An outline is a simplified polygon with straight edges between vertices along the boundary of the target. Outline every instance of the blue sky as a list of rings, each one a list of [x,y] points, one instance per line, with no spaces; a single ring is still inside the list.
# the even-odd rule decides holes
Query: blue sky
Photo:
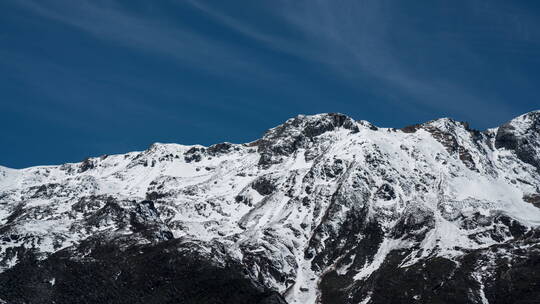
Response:
[[[223,141],[248,142],[260,137],[265,130],[299,114],[338,112],[385,127],[399,127],[440,117],[449,117],[470,122],[473,127],[480,129],[496,126],[515,116],[540,107],[540,1],[363,1],[359,0],[305,1],[192,1],[6,0],[0,2],[0,165],[15,167],[81,161],[84,157],[146,149],[152,142],[170,142],[207,145]]]

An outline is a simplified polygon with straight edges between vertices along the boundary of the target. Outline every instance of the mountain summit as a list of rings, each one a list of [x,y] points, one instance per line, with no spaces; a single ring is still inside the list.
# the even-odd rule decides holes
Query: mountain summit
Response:
[[[221,143],[207,147],[155,143],[146,151],[89,158],[81,162],[14,170],[0,166],[0,303],[295,303],[537,303],[540,291],[540,110],[520,116],[497,128],[481,131],[471,129],[468,124],[445,118],[399,129],[383,128],[339,114],[300,115],[266,132],[261,139],[245,144]]]

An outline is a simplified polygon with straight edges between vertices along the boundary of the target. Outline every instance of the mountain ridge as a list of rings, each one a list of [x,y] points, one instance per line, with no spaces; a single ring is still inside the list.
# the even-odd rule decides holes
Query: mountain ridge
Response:
[[[398,130],[405,130],[419,126],[439,121],[446,121],[446,120],[465,124],[473,131],[486,132],[497,130],[500,126],[488,128],[482,130],[469,127],[469,123],[465,121],[460,121],[450,117],[442,117],[421,123],[407,125],[403,127],[383,127],[377,126],[366,120],[357,120],[343,113],[337,112],[327,112],[329,113],[310,114],[299,114],[295,117],[288,119],[291,120],[301,117],[315,117],[325,115],[338,115],[346,117],[362,125],[367,125],[374,128]],[[244,145],[253,145],[261,138],[242,143],[235,143],[226,141],[207,145],[203,144],[191,144],[187,145],[170,142],[155,142],[149,145],[149,149],[154,145],[180,145],[188,147],[208,147],[221,144]],[[0,164],[0,168],[15,170],[20,170],[35,167],[39,167],[58,166],[62,164],[43,165],[35,165],[19,168],[14,168],[6,166]],[[94,158],[112,155],[146,151],[144,150],[137,150],[123,153],[111,154],[105,154],[97,156],[89,156],[85,158]],[[540,112],[540,110],[532,110],[511,119],[512,120],[526,115],[538,113]],[[267,132],[282,125],[279,125],[264,132],[263,135]],[[68,162],[63,164],[71,164],[80,163],[76,161],[74,162]]]
[[[297,116],[269,130],[258,140],[243,144],[221,143],[208,146],[155,143],[144,151],[88,158],[81,162],[19,169],[0,168],[0,253],[0,299],[15,303],[67,303],[84,299],[86,294],[74,291],[76,284],[66,271],[76,270],[89,280],[102,277],[92,268],[104,264],[116,271],[105,285],[89,285],[107,296],[110,303],[137,302],[137,295],[119,286],[129,286],[141,293],[148,302],[223,303],[229,301],[271,303],[505,303],[508,299],[530,304],[540,291],[536,282],[539,256],[540,220],[540,111],[533,111],[517,117],[498,127],[481,131],[471,129],[468,124],[445,118],[399,129],[383,128],[336,113]],[[220,273],[219,286],[229,286],[228,298],[206,297],[188,292],[194,287],[182,276],[188,272],[192,279],[208,282],[208,273]],[[149,271],[153,258],[175,267]],[[177,271],[179,261],[194,261],[196,268]],[[145,272],[153,273],[149,283],[142,280]],[[94,302],[105,300],[96,294],[90,297]],[[175,281],[178,287],[159,283]],[[519,278],[509,281],[508,276]]]

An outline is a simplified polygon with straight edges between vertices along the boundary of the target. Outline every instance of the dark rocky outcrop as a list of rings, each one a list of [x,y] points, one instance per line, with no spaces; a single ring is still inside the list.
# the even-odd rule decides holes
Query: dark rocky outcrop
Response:
[[[129,237],[119,237],[114,239],[94,238],[86,241],[76,248],[69,248],[58,252],[40,262],[30,253],[16,266],[0,275],[0,299],[12,304],[63,303],[142,303],[227,304],[286,304],[278,293],[269,290],[246,276],[244,267],[226,256],[217,248],[209,255],[200,250],[198,244],[176,239],[148,245],[141,244]]]
[[[276,190],[276,181],[270,176],[260,176],[262,177],[258,178],[252,182],[251,187],[255,190],[261,195],[268,195],[272,193]]]
[[[93,160],[89,158],[87,158],[83,160],[84,161],[80,164],[79,171],[81,173],[92,169],[95,168],[95,164]]]
[[[538,170],[540,170],[540,111],[531,112],[514,119],[498,128],[495,141],[495,147],[499,149],[502,148],[515,151],[517,157],[524,162],[532,165]]]
[[[202,155],[205,151],[207,149],[200,147],[192,147],[184,153],[184,160],[188,163],[201,161],[202,157]]]
[[[523,200],[527,202],[532,204],[537,207],[540,208],[540,193],[533,193],[531,194],[526,194],[523,196]]]
[[[301,115],[288,120],[283,124],[266,132],[263,138],[257,142],[258,150],[261,155],[259,162],[260,165],[267,166],[279,162],[279,156],[286,156],[291,154],[300,148],[306,148],[310,146],[314,138],[327,132],[335,130],[339,128],[347,129],[353,132],[358,132],[359,128],[353,119],[345,115],[337,113],[330,113],[316,116],[305,116]]]
[[[403,260],[411,254],[411,250],[401,249],[393,250],[388,253],[380,267],[364,281],[353,281],[338,275],[333,271],[326,275],[321,283],[322,301],[326,304],[358,303],[369,297],[369,303],[379,304],[394,303],[439,303],[443,304],[483,303],[482,296],[490,303],[517,303],[528,304],[537,303],[540,296],[540,248],[537,241],[540,231],[534,230],[504,245],[496,245],[483,249],[474,250],[455,260],[442,257],[431,257],[409,266],[402,266]],[[527,243],[530,247],[522,249]],[[509,260],[509,256],[515,257]]]
[[[234,149],[238,149],[238,147],[235,147],[233,144],[225,142],[226,143],[222,143],[211,145],[213,146],[208,147],[206,151],[209,155],[214,156],[221,154],[225,154],[233,150]]]
[[[417,130],[422,129],[432,134],[433,138],[434,138],[445,147],[449,154],[456,155],[464,163],[467,168],[474,171],[478,171],[477,166],[470,152],[462,145],[458,141],[456,133],[457,129],[461,129],[469,133],[475,144],[482,139],[482,134],[479,130],[471,129],[467,122],[460,122],[447,118],[431,121],[426,123],[407,126],[400,130],[406,133],[415,133]]]
[[[411,202],[397,222],[392,232],[392,236],[397,239],[401,238],[403,239],[407,239],[411,238],[421,242],[427,232],[435,227],[435,218],[432,210],[422,205],[413,203]]]

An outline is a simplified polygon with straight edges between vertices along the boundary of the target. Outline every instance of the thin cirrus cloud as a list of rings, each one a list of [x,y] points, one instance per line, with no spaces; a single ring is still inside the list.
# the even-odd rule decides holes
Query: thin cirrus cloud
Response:
[[[463,61],[480,70],[484,68],[483,58],[462,39],[463,32],[447,33],[437,36],[428,36],[411,28],[409,24],[393,20],[400,6],[386,1],[278,1],[250,7],[254,14],[262,14],[297,35],[289,37],[282,31],[269,31],[238,14],[238,7],[229,10],[226,5],[217,6],[211,2],[189,0],[185,2],[171,2],[172,6],[191,6],[224,27],[258,43],[270,50],[316,64],[331,77],[341,80],[354,90],[355,86],[362,85],[402,109],[410,108],[423,109],[427,112],[456,115],[463,119],[478,120],[474,112],[489,107],[490,111],[481,118],[486,122],[500,121],[512,111],[508,103],[489,90],[472,87],[467,83],[467,79],[460,79],[438,70],[420,72],[401,52],[401,45],[391,41],[391,37],[397,37],[405,42],[410,41],[417,47],[430,49],[436,39],[448,40],[437,42],[447,48],[457,50]],[[98,38],[140,51],[153,53],[170,58],[176,63],[220,77],[236,78],[244,82],[270,86],[294,81],[293,77],[257,56],[249,48],[224,40],[220,40],[177,22],[170,23],[161,13],[140,15],[114,2],[92,1],[51,1],[47,2],[29,1],[21,5],[37,14],[77,28]],[[463,5],[466,9],[479,12],[479,22],[487,28],[506,26],[499,40],[507,41],[516,34],[520,37],[511,41],[532,39],[530,29],[535,20],[520,10],[514,15],[505,14],[506,8],[496,3],[489,5]],[[429,60],[437,60],[436,55],[425,52]],[[465,105],[470,111],[462,111]],[[524,16],[521,21],[515,16]],[[520,48],[523,53],[527,48]]]
[[[177,64],[200,70],[220,76],[237,77],[244,81],[254,79],[265,81],[276,81],[287,76],[283,74],[270,73],[265,65],[252,58],[250,52],[244,49],[225,42],[212,39],[178,24],[170,24],[166,22],[159,16],[142,16],[130,11],[114,2],[104,1],[28,1],[20,3],[22,7],[38,15],[69,25],[100,39],[139,51],[159,55],[171,59]],[[266,73],[261,73],[264,69]]]
[[[406,62],[394,54],[400,51],[386,40],[389,31],[401,31],[392,24],[391,16],[392,6],[382,4],[387,1],[326,1],[320,0],[296,2],[292,5],[287,1],[266,8],[266,12],[270,12],[294,29],[302,32],[310,47],[259,31],[254,27],[208,5],[203,2],[192,0],[191,4],[232,29],[261,42],[271,48],[313,61],[328,68],[336,77],[343,78],[353,85],[360,83],[357,75],[368,75],[377,81],[385,84],[373,87],[390,87],[412,97],[409,106],[419,106],[446,113],[460,114],[461,118],[474,120],[477,110],[491,108],[483,118],[487,122],[497,121],[508,116],[511,111],[510,107],[489,92],[478,92],[455,79],[449,79],[440,73],[434,73],[426,77],[418,74],[413,67],[407,66]],[[457,39],[450,42],[448,47],[459,48],[465,53],[465,58],[473,62],[479,62],[479,55],[467,49],[467,45]],[[402,31],[404,35],[402,39],[420,40],[424,38],[411,32]],[[403,100],[395,98],[394,102],[401,107],[405,106]],[[386,94],[383,88],[378,94]],[[471,111],[463,112],[465,106]],[[517,29],[522,31],[523,26]]]
[[[177,22],[169,23],[164,16],[147,14],[139,15],[114,2],[102,1],[25,1],[17,3],[19,7],[33,14],[77,29],[97,39],[152,56],[164,58],[177,65],[185,67],[199,73],[203,72],[219,77],[225,77],[229,80],[249,83],[256,85],[263,83],[281,84],[289,81],[288,76],[255,59],[250,51],[226,42],[210,38]],[[0,63],[13,69],[14,75],[41,94],[49,97],[49,101],[79,108],[84,107],[85,115],[93,111],[96,117],[107,118],[103,115],[112,115],[110,104],[117,107],[129,107],[131,112],[138,108],[147,113],[152,113],[165,119],[171,119],[172,112],[159,103],[121,96],[131,91],[144,89],[156,91],[162,96],[169,94],[168,99],[181,99],[184,104],[197,104],[197,107],[212,107],[216,110],[225,107],[231,111],[239,106],[234,104],[215,104],[187,90],[182,91],[182,95],[176,96],[178,92],[160,92],[161,88],[134,75],[124,79],[116,76],[114,72],[103,75],[100,82],[85,75],[73,67],[60,65],[53,62],[43,62],[33,57],[26,57],[21,54],[2,52]],[[42,78],[51,76],[43,75],[45,72],[55,76],[55,82],[71,83],[60,94],[57,87],[42,83]],[[85,95],[73,96],[73,94],[90,90],[96,94],[109,94],[102,97],[103,101],[86,100]],[[90,129],[93,121],[76,120],[72,118],[68,125]],[[64,121],[69,118],[51,109],[47,109],[49,119]],[[103,80],[111,82],[118,88],[124,88],[123,92],[115,96],[116,91],[106,87]],[[17,106],[14,110],[25,111],[23,107]],[[194,120],[190,124],[197,125],[203,124]],[[25,73],[25,71],[37,71],[41,73]]]

